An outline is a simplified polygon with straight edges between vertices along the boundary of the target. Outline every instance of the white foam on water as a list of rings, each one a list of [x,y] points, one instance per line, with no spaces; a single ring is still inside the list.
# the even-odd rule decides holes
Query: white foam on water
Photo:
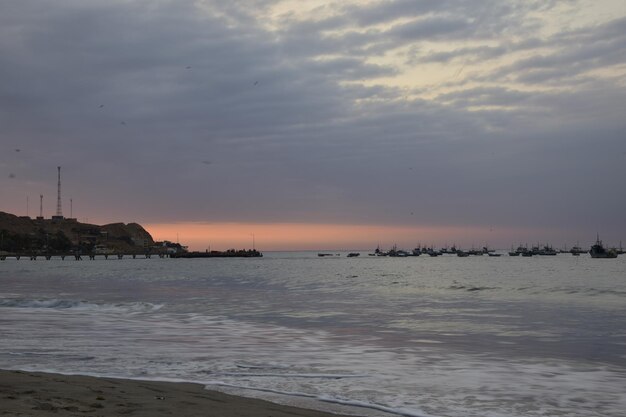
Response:
[[[335,374],[316,374],[276,373],[256,373],[234,372],[228,373],[227,371],[222,373],[216,373],[213,375],[221,376],[244,377],[262,377],[267,378],[271,377],[290,378],[297,378],[320,379],[339,379],[360,378],[364,378],[368,376],[364,375]]]
[[[9,327],[12,344],[21,343],[21,349],[0,344],[0,366],[138,379],[171,380],[204,383],[202,375],[210,375],[224,386],[349,405],[361,405],[380,411],[409,416],[435,416],[458,417],[497,415],[512,417],[547,416],[557,413],[574,416],[618,416],[621,409],[626,409],[624,397],[625,375],[596,365],[554,361],[548,364],[533,360],[517,361],[447,352],[438,343],[435,351],[424,350],[395,352],[373,343],[337,341],[331,334],[208,316],[162,313],[158,311],[147,315],[128,315],[126,311],[101,309],[97,308],[69,308],[77,314],[69,314],[66,308],[31,308],[25,316],[20,308],[6,309],[5,319],[21,318],[23,324],[19,328]],[[243,365],[252,368],[253,372],[239,371]]]
[[[232,388],[239,391],[252,391],[279,395],[274,399],[283,397],[282,401],[278,400],[277,402],[292,405],[289,401],[285,401],[284,397],[311,399],[326,403],[357,408],[379,411],[392,415],[397,415],[409,417],[435,417],[417,410],[401,409],[396,409],[373,403],[344,399],[326,395],[314,395],[301,392],[289,391],[283,391],[265,388],[255,388],[244,386],[230,384],[220,381],[207,381],[205,387],[206,389],[213,390],[218,387]],[[335,411],[346,411],[344,408]]]
[[[126,312],[150,312],[157,311],[163,307],[163,304],[156,304],[144,302],[119,303],[115,304],[109,303],[98,303],[81,300],[53,299],[33,299],[11,298],[0,299],[0,308],[46,309],[67,310],[65,309],[84,310],[91,310],[102,311],[104,310]]]
[[[429,344],[440,344],[444,343],[444,342],[436,340],[426,339],[412,339],[411,342]]]

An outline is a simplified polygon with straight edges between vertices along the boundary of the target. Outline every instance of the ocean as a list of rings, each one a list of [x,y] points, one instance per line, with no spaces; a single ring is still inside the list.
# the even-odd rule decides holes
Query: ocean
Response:
[[[315,252],[265,253],[264,258],[65,260],[0,260],[0,368],[155,380],[199,382],[209,389],[307,407],[373,416],[394,415],[429,417],[624,416],[626,412],[626,257],[600,259],[566,254],[550,257],[479,257],[459,258],[455,256],[394,258],[337,256],[320,258]]]

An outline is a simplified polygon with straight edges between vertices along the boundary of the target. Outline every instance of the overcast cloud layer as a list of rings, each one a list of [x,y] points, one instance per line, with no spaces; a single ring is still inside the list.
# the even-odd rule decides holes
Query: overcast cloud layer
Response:
[[[38,214],[39,193],[44,194],[46,217],[56,208],[56,165],[63,166],[64,215],[69,215],[69,197],[73,199],[75,217],[97,221],[174,222],[178,221],[340,223],[383,225],[432,225],[549,228],[621,238],[626,231],[626,9],[622,1],[466,0],[308,1],[163,1],[3,0],[0,9],[0,210],[25,214],[26,196],[30,198],[30,215]]]

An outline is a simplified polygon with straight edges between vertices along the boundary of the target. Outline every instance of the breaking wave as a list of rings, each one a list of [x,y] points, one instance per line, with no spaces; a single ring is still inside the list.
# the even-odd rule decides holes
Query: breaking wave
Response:
[[[210,390],[219,387],[230,388],[275,394],[291,397],[296,397],[307,398],[333,404],[342,405],[380,411],[391,414],[408,417],[433,417],[429,414],[427,414],[422,411],[403,408],[395,408],[371,402],[366,402],[362,401],[345,399],[333,396],[325,395],[318,395],[299,392],[278,390],[266,388],[251,387],[247,386],[226,383],[222,381],[209,381],[205,383],[205,389]]]
[[[0,299],[0,308],[14,308],[37,309],[50,309],[63,310],[67,309],[86,310],[97,310],[131,312],[147,312],[156,311],[164,306],[161,304],[155,304],[144,302],[122,303],[113,304],[109,303],[98,303],[80,300],[50,299],[32,299],[11,298],[7,299]]]

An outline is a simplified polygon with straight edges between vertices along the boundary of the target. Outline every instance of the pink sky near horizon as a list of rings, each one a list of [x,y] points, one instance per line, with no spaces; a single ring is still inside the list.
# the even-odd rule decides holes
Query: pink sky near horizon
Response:
[[[241,249],[253,247],[253,241],[258,250],[319,250],[323,249],[344,250],[373,250],[379,243],[382,248],[388,248],[395,244],[408,250],[419,244],[441,246],[454,244],[464,247],[481,247],[485,245],[492,247],[507,248],[512,244],[519,244],[521,239],[536,239],[537,231],[525,229],[502,229],[496,230],[485,227],[429,226],[415,227],[330,224],[280,223],[183,223],[149,224],[143,225],[151,234],[155,240],[177,241],[193,250],[223,250],[231,248]]]

